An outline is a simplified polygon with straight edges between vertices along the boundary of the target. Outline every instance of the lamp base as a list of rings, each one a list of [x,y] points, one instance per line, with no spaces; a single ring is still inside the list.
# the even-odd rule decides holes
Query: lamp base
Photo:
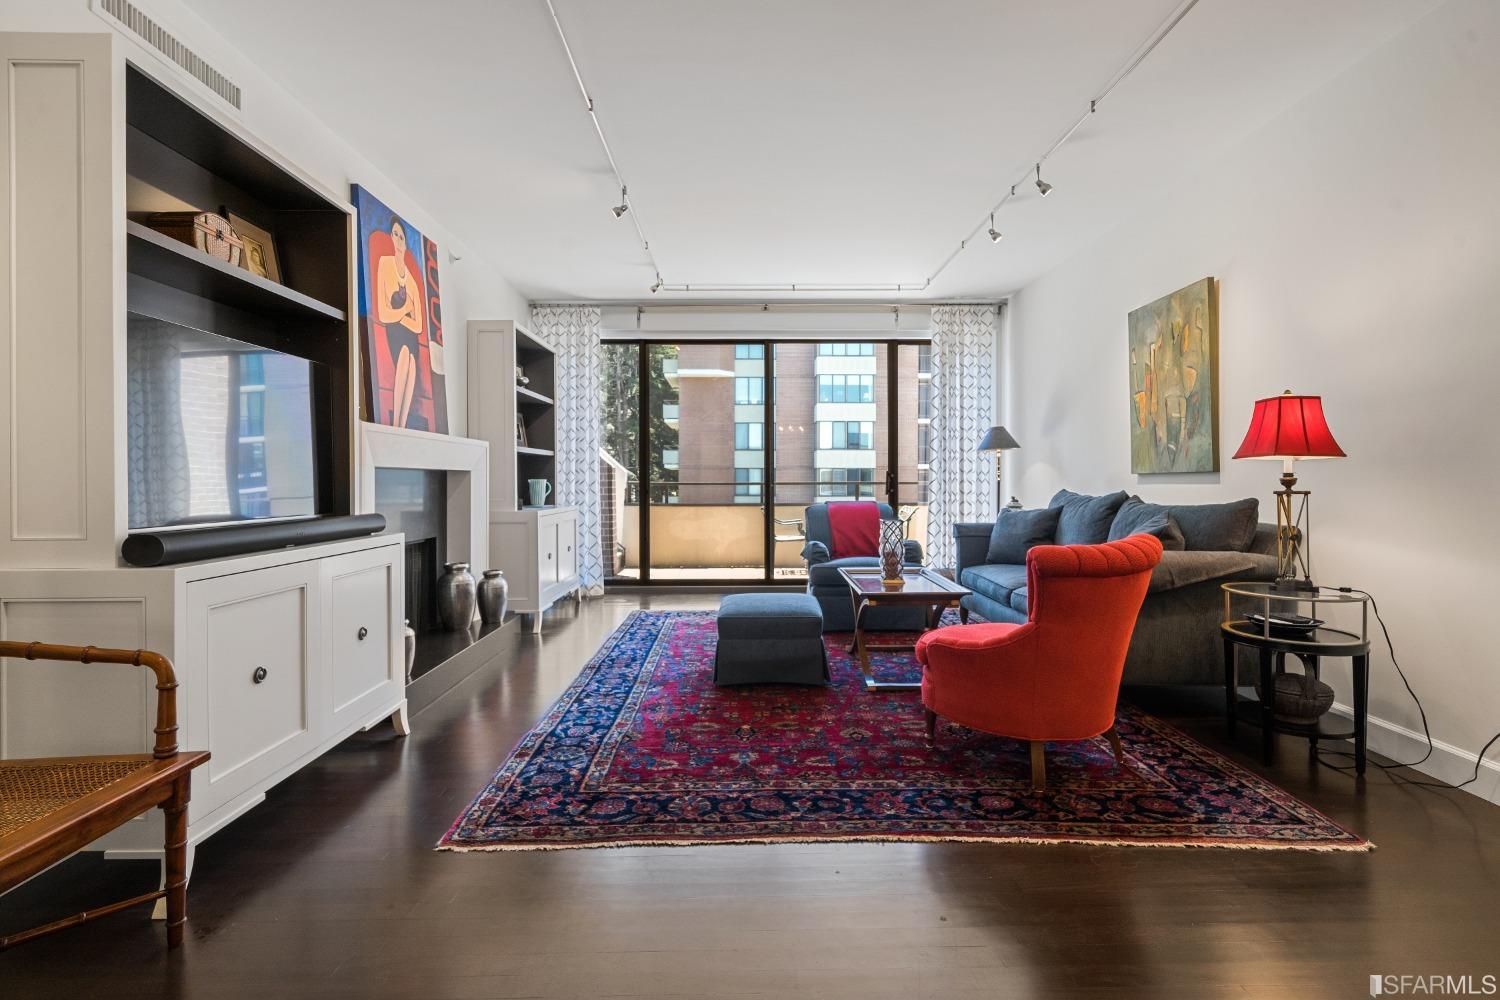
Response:
[[[1277,593],[1315,593],[1318,588],[1310,579],[1290,577],[1281,577],[1274,581],[1273,590]]]

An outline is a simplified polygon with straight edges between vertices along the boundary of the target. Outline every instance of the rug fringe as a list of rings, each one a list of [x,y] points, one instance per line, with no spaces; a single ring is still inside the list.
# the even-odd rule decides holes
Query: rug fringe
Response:
[[[546,843],[467,845],[438,842],[436,851],[459,853],[549,851],[653,847],[683,847],[839,843],[969,843],[997,845],[1019,844],[1034,845],[1077,845],[1111,847],[1170,848],[1324,852],[1372,852],[1376,846],[1370,842],[1317,844],[1262,840],[1232,842],[1212,839],[1177,840],[1136,840],[1116,838],[1055,837],[1011,837],[944,835],[876,835],[803,837],[792,835],[778,837],[709,839],[702,838],[660,839],[653,838],[587,843]]]

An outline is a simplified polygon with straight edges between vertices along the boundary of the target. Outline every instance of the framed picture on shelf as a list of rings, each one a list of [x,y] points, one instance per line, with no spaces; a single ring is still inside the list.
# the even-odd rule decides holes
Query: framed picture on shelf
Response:
[[[259,276],[280,284],[282,280],[274,239],[271,233],[251,223],[242,216],[226,210],[231,225],[243,244],[243,250],[240,256],[240,266]]]
[[[522,415],[517,412],[516,419],[516,443],[521,447],[528,447],[528,441],[525,423]]]

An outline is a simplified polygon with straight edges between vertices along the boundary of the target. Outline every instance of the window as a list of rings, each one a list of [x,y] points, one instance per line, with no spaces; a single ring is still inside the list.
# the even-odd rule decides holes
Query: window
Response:
[[[818,356],[847,357],[874,357],[874,343],[839,343],[826,343],[818,344]]]
[[[758,468],[735,468],[735,494],[736,502],[745,502],[746,499],[759,501],[762,492],[763,470]]]
[[[764,377],[744,377],[735,377],[735,404],[740,405],[764,405]]]
[[[671,470],[678,470],[680,465],[679,456],[679,449],[662,449],[662,464],[664,469]]]
[[[818,446],[819,450],[840,449],[850,449],[869,450],[874,448],[874,439],[873,422],[847,421],[825,422],[817,423],[818,435]]]
[[[241,390],[240,395],[239,438],[264,437],[264,411],[265,393],[263,389]]]
[[[823,498],[871,499],[875,497],[874,481],[874,469],[819,469],[817,473],[818,485],[818,497]]]
[[[735,424],[735,447],[736,451],[755,450],[762,450],[764,446],[764,424],[757,422],[740,422]]]
[[[735,347],[735,360],[764,360],[764,345],[756,344],[737,344]]]
[[[819,375],[817,379],[818,403],[873,403],[874,389],[874,375]]]

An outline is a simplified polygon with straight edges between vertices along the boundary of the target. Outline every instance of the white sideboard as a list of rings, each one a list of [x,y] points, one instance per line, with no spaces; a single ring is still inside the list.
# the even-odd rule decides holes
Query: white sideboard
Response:
[[[152,649],[173,659],[179,683],[179,744],[188,749],[208,749],[213,758],[193,774],[188,833],[190,848],[261,801],[269,788],[353,733],[390,717],[399,734],[407,732],[402,627],[404,535],[382,535],[169,567],[0,570],[0,639]],[[112,666],[0,659],[0,758],[150,751],[154,721],[154,682],[147,672]],[[161,821],[153,814],[133,821],[95,844],[117,856],[155,857],[161,855]]]
[[[578,518],[577,509],[569,506],[548,506],[509,511],[491,511],[490,519],[491,566],[504,571],[509,587],[509,606],[513,611],[529,615],[532,632],[542,631],[542,615],[558,601],[570,595],[581,601],[583,595],[579,575],[577,530]]]

